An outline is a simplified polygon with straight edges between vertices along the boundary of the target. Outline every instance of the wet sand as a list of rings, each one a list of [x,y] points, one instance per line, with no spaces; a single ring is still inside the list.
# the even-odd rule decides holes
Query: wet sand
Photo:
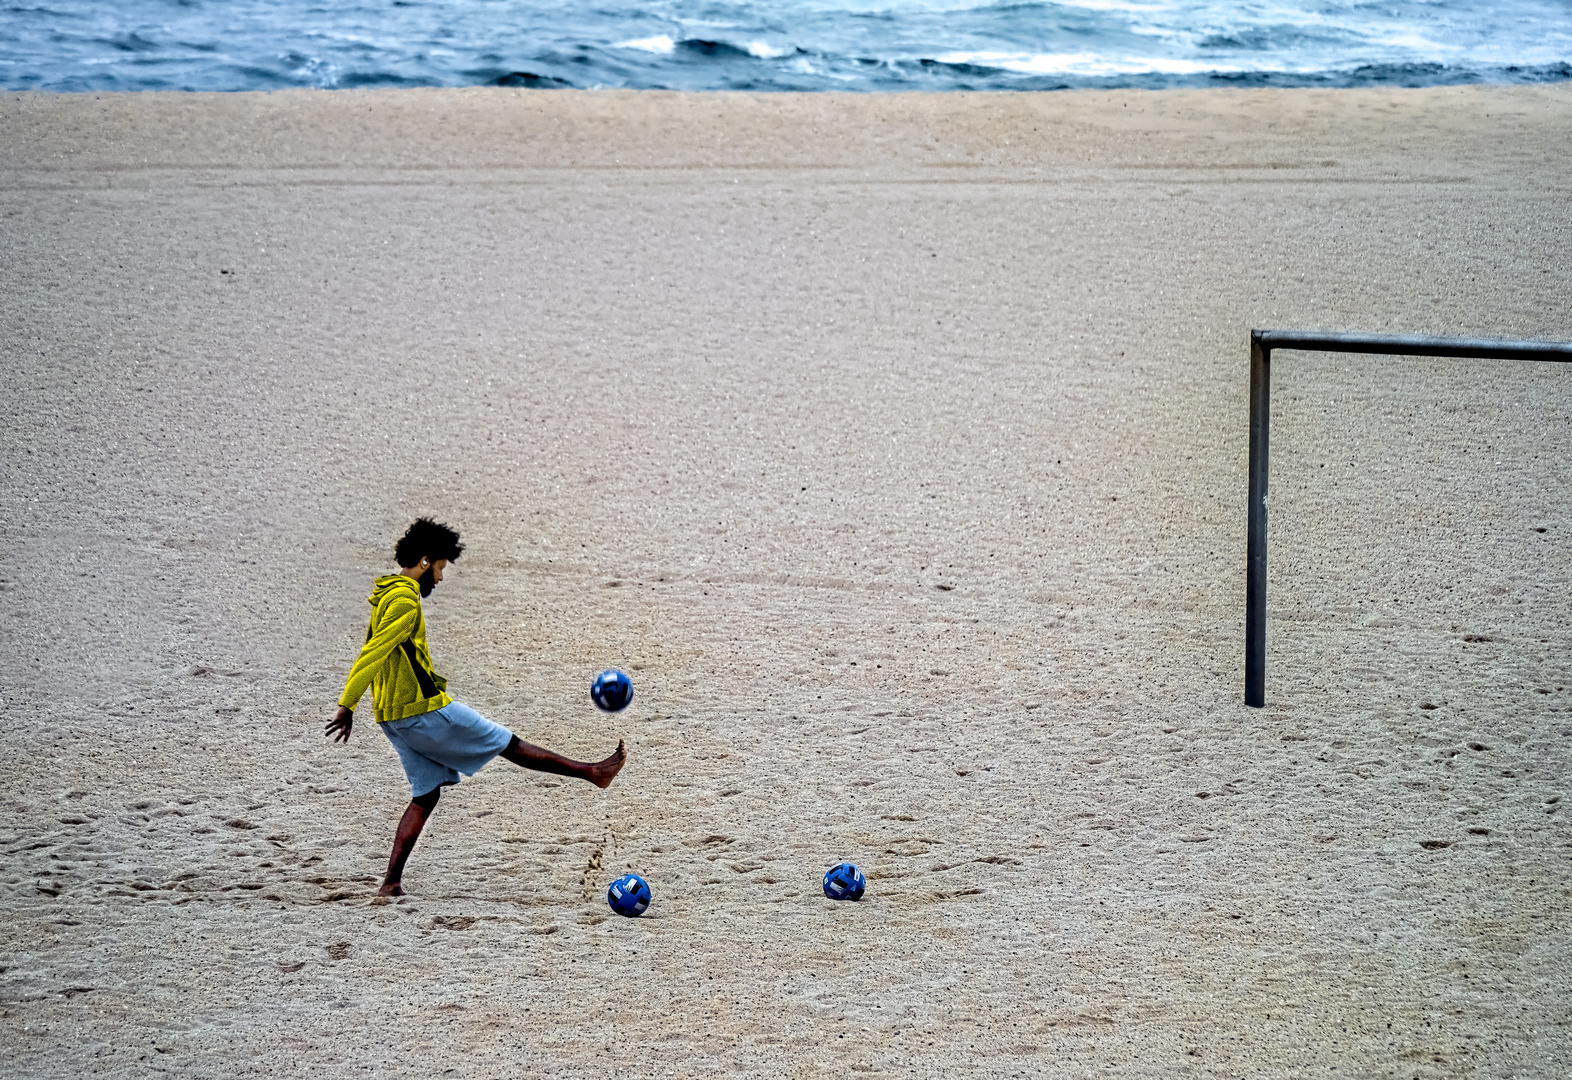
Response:
[[[787,96],[441,91],[0,98],[0,529],[0,769],[0,1070],[7,1075],[772,1076],[1563,1076],[1569,1072],[1572,717],[1572,373],[1565,365],[1281,354],[1275,363],[1268,706],[1242,705],[1247,330],[1257,327],[1572,339],[1572,86],[1430,90]],[[432,650],[455,695],[531,740],[588,759],[627,739],[631,764],[606,793],[495,763],[444,797],[411,862],[402,902],[372,898],[407,791],[393,750],[363,715],[347,748],[320,737],[364,632],[369,587],[410,518],[429,513],[461,530],[469,550],[426,604]],[[609,915],[605,884],[629,868],[649,877],[656,900],[638,921]],[[622,715],[596,713],[587,684],[605,666],[628,669],[638,696]],[[869,874],[861,904],[824,900],[818,877],[843,858]]]

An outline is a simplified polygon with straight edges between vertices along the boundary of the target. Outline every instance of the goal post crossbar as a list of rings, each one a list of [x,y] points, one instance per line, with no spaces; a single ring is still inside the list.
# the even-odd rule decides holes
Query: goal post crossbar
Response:
[[[1265,704],[1266,602],[1267,577],[1266,550],[1270,360],[1273,349],[1400,355],[1572,362],[1572,343],[1265,330],[1250,330],[1249,450],[1248,481],[1245,681],[1245,705],[1260,708]]]

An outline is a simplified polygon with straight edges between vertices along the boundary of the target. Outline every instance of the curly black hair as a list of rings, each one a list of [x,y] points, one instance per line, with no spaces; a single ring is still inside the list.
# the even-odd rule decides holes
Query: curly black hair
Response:
[[[464,545],[459,542],[459,534],[444,524],[437,523],[430,518],[423,517],[415,521],[397,543],[395,549],[395,558],[400,567],[407,568],[417,566],[423,557],[428,557],[433,561],[458,559],[464,550]]]

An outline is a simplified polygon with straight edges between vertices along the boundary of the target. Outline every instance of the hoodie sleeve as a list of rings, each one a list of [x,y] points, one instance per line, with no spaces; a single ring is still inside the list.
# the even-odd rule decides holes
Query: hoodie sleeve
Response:
[[[392,652],[415,631],[420,614],[418,602],[400,603],[395,601],[362,649],[348,676],[345,689],[339,701],[340,706],[353,710],[372,682],[376,672]]]

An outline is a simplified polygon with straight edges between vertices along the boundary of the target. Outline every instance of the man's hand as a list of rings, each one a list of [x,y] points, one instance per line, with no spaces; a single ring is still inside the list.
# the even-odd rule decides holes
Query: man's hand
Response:
[[[349,739],[353,724],[353,711],[340,705],[332,720],[327,723],[325,730],[325,735],[332,738],[334,742],[345,742]]]

